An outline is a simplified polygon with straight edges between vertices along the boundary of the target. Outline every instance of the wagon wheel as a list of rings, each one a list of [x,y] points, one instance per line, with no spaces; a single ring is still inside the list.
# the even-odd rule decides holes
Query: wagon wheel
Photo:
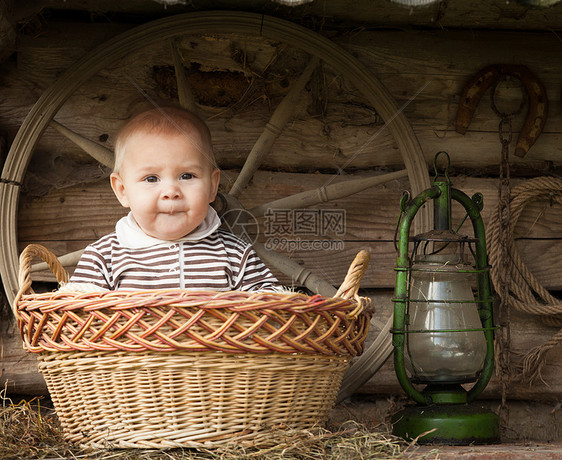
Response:
[[[153,43],[164,41],[171,43],[170,53],[175,69],[180,104],[188,108],[196,108],[183,68],[181,55],[175,43],[183,35],[232,33],[257,36],[287,44],[311,56],[310,63],[299,78],[291,84],[290,90],[276,109],[250,153],[239,175],[223,201],[239,206],[237,198],[247,185],[291,117],[292,109],[319,62],[341,75],[361,94],[383,119],[400,151],[405,170],[373,177],[347,181],[345,187],[334,184],[253,208],[251,212],[256,216],[262,215],[267,208],[299,208],[351,195],[372,186],[407,175],[412,192],[416,194],[429,187],[427,167],[414,132],[394,100],[382,84],[358,60],[329,40],[307,29],[283,20],[251,13],[229,12],[205,12],[179,15],[157,20],[135,28],[116,37],[87,54],[45,91],[26,117],[13,142],[3,169],[0,190],[2,209],[0,233],[0,270],[4,287],[11,302],[17,291],[17,209],[20,187],[35,147],[48,126],[52,126],[103,165],[112,167],[112,152],[99,144],[89,140],[55,121],[54,117],[69,97],[85,82],[108,66]],[[351,367],[344,378],[340,398],[348,396],[375,373],[391,352],[390,319],[373,344]],[[264,261],[297,280],[313,291],[328,296],[333,296],[336,290],[332,285],[281,254],[272,254],[259,244],[255,244],[255,249]],[[60,257],[67,266],[76,261],[76,253]],[[424,213],[417,224],[422,228],[427,228],[428,216]]]

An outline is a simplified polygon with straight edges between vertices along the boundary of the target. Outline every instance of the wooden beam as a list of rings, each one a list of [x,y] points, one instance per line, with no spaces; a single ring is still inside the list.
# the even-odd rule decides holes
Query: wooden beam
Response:
[[[276,247],[299,263],[322,275],[331,284],[338,286],[356,252],[365,247],[372,252],[372,262],[362,282],[362,287],[377,288],[388,288],[394,285],[395,252],[393,242],[401,195],[408,187],[408,180],[395,180],[380,186],[371,188],[349,197],[320,205],[315,208],[319,218],[321,212],[335,215],[345,209],[345,228],[342,235],[331,231],[322,236],[320,226],[316,230],[318,234],[302,234],[293,227],[283,234],[275,221],[281,214],[273,214],[260,219],[261,230],[257,240]],[[77,186],[55,191],[39,200],[22,197],[19,213],[19,239],[21,247],[34,241],[44,244],[58,255],[81,249],[87,244],[114,230],[115,222],[127,212],[116,200],[106,180],[86,188]],[[558,230],[562,224],[562,209],[547,202],[531,203],[521,216],[515,235],[524,260],[543,285],[550,289],[562,289],[562,283],[559,273],[559,260],[562,253],[562,242]],[[321,186],[331,181],[342,182],[365,176],[279,173],[258,171],[251,185],[240,198],[243,204],[248,208],[283,197]],[[493,215],[497,201],[498,180],[462,177],[452,177],[453,186],[470,195],[480,191],[484,196],[483,218],[486,224]],[[453,208],[454,221],[458,224],[464,216],[458,208]],[[291,284],[291,280],[277,273],[284,283]],[[235,171],[225,171],[223,175],[235,177]],[[465,224],[462,231],[470,233],[470,226]],[[306,241],[325,241],[315,246]],[[40,273],[36,279],[43,279]],[[513,180],[514,185],[521,180]]]
[[[367,2],[351,2],[344,0],[332,0],[324,4],[314,2],[306,6],[306,16],[321,23],[326,27],[335,25],[342,28],[359,27],[395,27],[399,28],[416,26],[433,29],[468,28],[479,29],[560,30],[562,26],[562,9],[559,4],[547,9],[530,7],[518,2],[506,2],[502,0],[467,0],[443,5],[439,2],[419,7],[405,7],[397,3],[384,0],[371,0]],[[183,5],[179,3],[167,6],[165,11],[159,2],[131,0],[116,2],[98,2],[91,4],[78,0],[62,0],[44,1],[14,2],[14,17],[23,19],[39,13],[43,8],[91,11],[93,14],[123,12],[141,17],[152,17],[161,15],[167,12],[174,14],[220,7],[222,2],[205,2],[203,8],[190,4]],[[281,6],[276,3],[271,4],[253,0],[239,0],[237,4],[238,8],[259,13],[269,14],[288,19],[295,19],[294,9]]]
[[[346,38],[333,37],[334,41],[358,57],[385,85],[400,105],[406,103],[421,88],[429,82],[422,92],[403,109],[416,134],[429,164],[436,151],[445,150],[450,154],[452,166],[458,171],[495,176],[499,172],[500,142],[498,132],[499,121],[490,106],[488,93],[482,100],[465,136],[455,133],[454,125],[458,100],[464,81],[489,62],[525,63],[541,80],[546,87],[551,108],[544,131],[525,158],[511,157],[513,175],[534,175],[562,172],[562,112],[556,109],[559,96],[559,76],[562,72],[562,62],[558,59],[562,46],[555,34],[524,32],[446,31],[365,31]],[[404,167],[395,142],[388,130],[379,131],[382,125],[375,112],[336,75],[325,69],[329,82],[326,111],[322,119],[309,117],[306,110],[311,101],[304,96],[296,109],[296,118],[279,137],[262,165],[264,169],[310,171],[335,171],[353,159],[345,169],[351,171],[376,167],[396,169]],[[94,24],[65,32],[54,26],[38,38],[22,37],[18,52],[18,65],[8,62],[3,76],[1,129],[13,136],[41,92],[37,87],[47,86],[57,75],[96,42],[102,43],[114,28]],[[101,137],[110,149],[117,126],[144,103],[143,98],[124,76],[122,67],[115,67],[84,85],[57,116],[59,122],[96,143]],[[218,161],[223,168],[240,168],[271,115],[270,111],[288,90],[266,75],[261,81],[266,87],[245,110],[210,104],[201,108],[211,128]],[[230,41],[193,36],[189,54],[190,62],[198,65],[199,78],[191,83],[198,94],[206,92],[210,72],[225,83],[226,90],[237,94],[228,84],[234,76],[263,70],[274,56],[275,48],[267,41],[252,43],[248,53],[256,56],[253,63],[245,68],[227,52]],[[60,135],[47,129],[38,145],[37,152],[51,151],[76,160],[85,157],[73,144],[60,141]],[[130,57],[130,66],[139,60],[174,69],[165,43],[149,52]],[[134,76],[139,85],[157,92],[166,90],[156,84],[151,65],[135,70]],[[512,81],[511,86],[501,85],[497,97],[505,103],[519,103],[522,93]],[[514,119],[513,150],[525,113]],[[36,68],[46,69],[43,81]],[[507,60],[505,49],[514,50]]]

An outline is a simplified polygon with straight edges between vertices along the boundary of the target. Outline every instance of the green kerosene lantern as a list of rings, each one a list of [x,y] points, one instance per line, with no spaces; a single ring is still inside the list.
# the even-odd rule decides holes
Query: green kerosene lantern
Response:
[[[394,364],[397,377],[406,394],[417,403],[395,414],[392,420],[394,434],[423,443],[436,442],[461,445],[475,443],[485,444],[499,442],[499,419],[494,413],[472,402],[483,391],[492,375],[494,366],[493,317],[491,292],[484,226],[480,213],[482,206],[482,195],[478,193],[471,198],[459,190],[452,188],[448,177],[449,155],[440,151],[434,158],[435,176],[432,186],[411,200],[404,196],[401,204],[403,213],[399,226],[399,233],[393,328]],[[431,199],[434,207],[434,230],[410,238],[410,228],[417,211]],[[472,222],[474,237],[463,236],[452,230],[451,210],[453,201],[459,202]],[[447,162],[442,181],[438,180],[437,159],[442,154]]]

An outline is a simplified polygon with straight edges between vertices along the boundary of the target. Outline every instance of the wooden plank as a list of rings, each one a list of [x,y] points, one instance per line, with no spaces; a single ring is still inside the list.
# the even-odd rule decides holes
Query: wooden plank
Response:
[[[343,235],[302,234],[290,226],[287,233],[267,233],[268,223],[262,218],[259,240],[274,246],[303,265],[319,273],[334,285],[339,285],[355,253],[364,247],[372,252],[372,262],[362,284],[365,287],[390,287],[394,285],[396,257],[393,242],[402,191],[408,189],[408,181],[393,181],[380,187],[375,187],[333,203],[326,203],[316,208],[327,213],[345,210],[345,227]],[[87,188],[73,187],[55,191],[40,199],[22,199],[18,217],[19,240],[21,246],[34,242],[45,244],[58,255],[80,249],[89,243],[114,230],[114,223],[127,212],[116,200],[106,180]],[[529,209],[524,212],[516,229],[516,237],[524,260],[542,284],[551,289],[562,289],[562,281],[559,276],[558,261],[562,252],[562,241],[557,230],[562,222],[562,207],[543,202],[529,204]],[[346,180],[356,177],[351,175],[336,177],[330,175],[279,173],[259,171],[252,184],[241,197],[241,202],[248,208],[289,195],[324,185],[333,180]],[[482,214],[485,224],[492,217],[497,201],[497,180],[462,177],[452,177],[453,186],[472,196],[476,192],[483,193],[485,206]],[[331,238],[333,243],[316,244],[316,251],[307,241],[326,241]],[[457,223],[464,215],[455,207],[453,214]],[[236,177],[236,171],[225,171],[223,176]],[[291,284],[289,279],[277,273],[284,283]],[[275,214],[268,218],[269,225],[274,224]],[[466,224],[463,231],[470,232],[470,226]],[[543,255],[537,259],[536,253]]]
[[[0,3],[0,62],[9,57],[12,53],[15,47],[17,34],[14,21],[12,21],[11,14],[11,4],[3,0]]]
[[[424,7],[405,7],[396,3],[379,0],[368,2],[355,2],[349,3],[341,0],[329,2],[325,5],[319,4],[310,5],[309,13],[318,15],[326,19],[335,19],[339,22],[348,20],[355,28],[360,25],[385,27],[411,25],[423,26],[432,29],[464,28],[469,27],[476,30],[485,28],[500,29],[529,29],[550,30],[551,25],[559,28],[562,12],[559,4],[547,10],[530,8],[515,2],[505,2],[501,0],[480,1],[476,0],[466,0],[462,2],[454,2],[444,5],[439,2]]]
[[[483,28],[499,29],[560,30],[562,26],[562,10],[559,4],[547,9],[528,6],[519,2],[506,2],[502,0],[468,0],[444,4],[437,2],[419,7],[412,7],[385,0],[372,0],[368,2],[350,2],[346,0],[334,0],[324,3],[310,2],[300,12],[312,22],[322,24],[323,28],[333,27],[346,29],[361,27],[391,27],[418,26],[431,29],[465,28],[470,27],[476,31]],[[93,6],[77,0],[42,1],[14,5],[13,17],[18,19],[25,18],[41,12],[44,8],[89,11],[96,15],[103,13],[124,13],[148,17],[160,17],[163,13],[174,14],[185,12],[199,11],[224,5],[220,2],[206,2],[200,6],[196,4],[169,4],[164,11],[162,4],[127,0],[116,3],[112,2],[98,2]],[[295,20],[294,9],[281,7],[276,3],[271,4],[253,0],[239,0],[236,6],[242,10],[272,15],[290,20]]]
[[[76,186],[55,191],[43,198],[31,199],[23,194],[20,206],[20,235],[30,239],[40,235],[54,239],[58,236],[64,239],[84,239],[95,238],[112,230],[114,222],[125,213],[111,191],[108,180],[92,183],[87,188]],[[346,208],[347,238],[356,239],[392,240],[395,225],[399,210],[398,205],[403,191],[409,188],[408,181],[393,180],[382,186],[372,188],[333,203],[322,204],[319,208]],[[241,196],[242,203],[247,209],[280,198],[339,181],[351,180],[358,177],[368,177],[367,173],[340,176],[320,174],[304,174],[258,171],[251,185]],[[516,228],[517,237],[547,238],[553,237],[560,222],[559,205],[542,202],[531,202],[520,218],[521,228]],[[453,187],[463,191],[470,196],[479,191],[484,195],[484,208],[481,215],[486,223],[496,207],[498,182],[494,179],[473,178],[466,176],[451,177]],[[95,233],[81,222],[79,216],[85,214],[99,231]],[[224,181],[236,178],[236,171],[222,171]],[[514,187],[524,181],[519,179],[511,181]],[[369,222],[370,213],[378,218]],[[85,211],[84,203],[90,204]],[[373,203],[378,205],[373,210]]]
[[[16,325],[14,319],[10,318],[9,320],[3,320],[0,330],[0,342],[2,349],[2,371],[0,374],[0,385],[8,390],[8,395],[43,395],[47,394],[46,385],[43,376],[37,371],[37,355],[25,352],[23,348],[23,344]]]
[[[481,66],[497,63],[525,64],[546,83],[555,81],[557,70],[561,64],[555,58],[562,45],[555,34],[543,31],[523,32],[491,30],[451,30],[427,31],[410,29],[403,31],[394,30],[388,31],[366,30],[345,38],[333,38],[338,44],[354,53],[378,75],[383,78],[405,72],[396,86],[406,88],[416,88],[418,82],[411,82],[410,77],[418,78],[423,74],[433,77],[468,77]],[[408,93],[404,91],[396,97],[403,97]],[[408,46],[402,46],[406,41]]]
[[[76,186],[54,191],[46,197],[32,198],[22,194],[19,210],[19,226],[20,238],[26,239],[41,238],[48,240],[91,240],[113,231],[114,223],[127,212],[121,207],[110,188],[108,179],[90,184],[86,187]],[[394,180],[382,186],[371,188],[347,198],[317,206],[321,209],[346,209],[346,240],[392,241],[399,212],[399,205],[402,193],[410,188],[407,180]],[[284,197],[330,184],[381,173],[368,173],[339,175],[283,173],[279,172],[258,171],[253,181],[241,196],[241,202],[248,209]],[[562,223],[559,205],[543,201],[531,202],[522,214],[516,230],[516,238],[555,238],[558,226]],[[474,178],[466,176],[453,176],[451,185],[471,196],[479,191],[484,197],[484,207],[482,214],[485,224],[490,219],[497,203],[497,179]],[[237,171],[222,171],[221,190],[225,182],[235,180]],[[521,184],[523,180],[517,179],[512,181],[512,187]],[[460,221],[459,211],[454,210],[454,216]]]
[[[87,25],[87,34],[83,24],[68,22],[63,23],[52,21],[40,34],[32,35],[23,33],[18,36],[18,54],[17,58],[18,68],[28,81],[32,81],[44,87],[53,81],[63,72],[86,53],[105,41],[116,35],[129,29],[131,25],[114,23],[98,24],[92,23]]]

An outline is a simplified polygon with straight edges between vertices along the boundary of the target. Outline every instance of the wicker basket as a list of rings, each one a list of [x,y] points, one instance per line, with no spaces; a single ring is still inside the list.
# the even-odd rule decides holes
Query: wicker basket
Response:
[[[306,429],[325,422],[333,405],[350,358],[362,352],[370,317],[369,301],[357,295],[359,282],[368,262],[368,253],[363,251],[358,254],[336,296],[332,298],[291,293],[221,292],[174,290],[118,291],[88,293],[58,292],[35,294],[31,289],[30,269],[33,257],[38,256],[48,263],[59,282],[67,282],[68,275],[53,254],[40,245],[29,245],[20,256],[20,290],[13,305],[25,350],[36,353],[66,439],[89,447],[152,448],[187,447],[211,447],[231,442],[265,446],[272,429]]]

